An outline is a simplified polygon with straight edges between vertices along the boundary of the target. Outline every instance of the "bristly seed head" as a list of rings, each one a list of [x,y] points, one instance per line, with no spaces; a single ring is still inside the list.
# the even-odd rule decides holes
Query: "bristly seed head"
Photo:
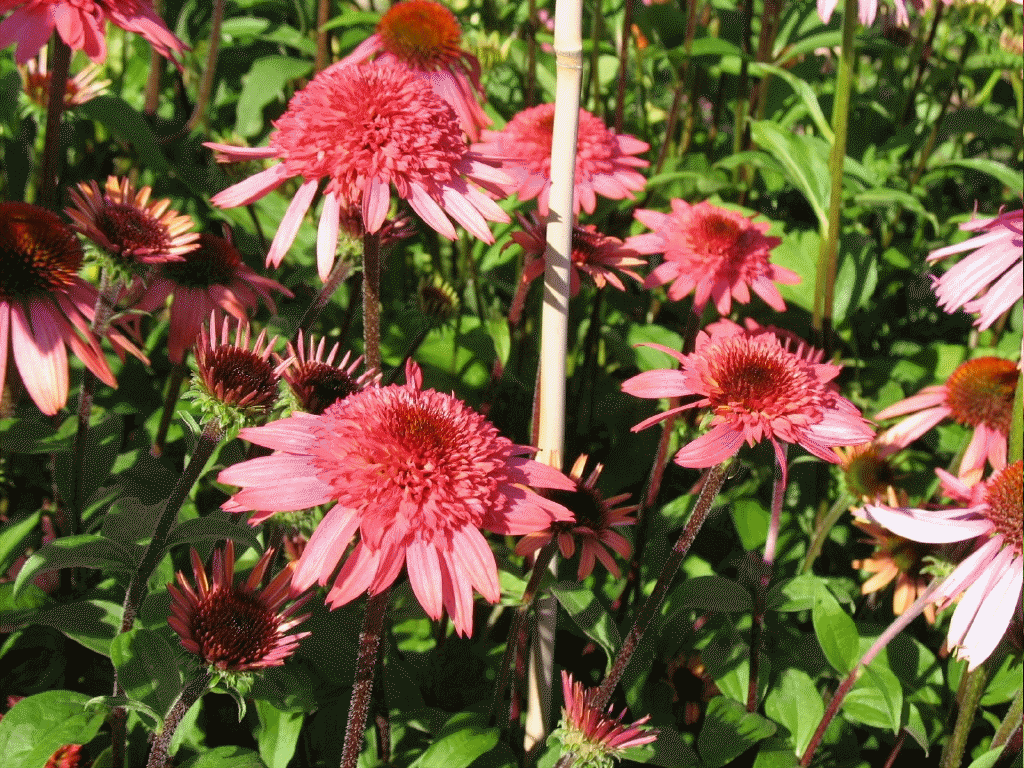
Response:
[[[1011,361],[993,357],[980,357],[963,363],[953,373],[947,382],[947,403],[957,423],[976,427],[983,424],[1006,436],[1009,432],[1013,400],[1018,378],[1017,365]]]
[[[430,0],[404,0],[393,5],[381,19],[377,31],[383,42],[384,49],[415,69],[433,70],[446,68],[461,58],[461,28],[454,14],[446,7]]]
[[[73,231],[53,213],[40,207],[20,202],[2,202],[0,206],[0,297],[11,299],[23,299],[33,295],[55,291],[70,285],[76,276],[83,258],[83,250]]]
[[[1024,504],[1024,482],[1022,482],[1022,469],[1024,462],[1019,460],[993,475],[989,481],[985,493],[987,505],[986,514],[995,527],[996,532],[1003,535],[1007,544],[1019,557],[1022,552],[1022,508]]]

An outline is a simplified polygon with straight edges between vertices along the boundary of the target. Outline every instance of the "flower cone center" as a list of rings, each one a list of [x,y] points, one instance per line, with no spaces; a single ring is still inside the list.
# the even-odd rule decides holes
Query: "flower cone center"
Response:
[[[1011,546],[1019,557],[1022,552],[1022,499],[1024,497],[1024,484],[1022,484],[1022,461],[1018,460],[997,473],[991,479],[986,490],[987,515],[996,528],[996,532],[1003,535],[1008,546]]]
[[[882,458],[872,449],[852,459],[846,471],[846,477],[850,488],[859,496],[865,496],[871,498],[878,498],[884,495],[887,488],[895,483],[895,474],[891,465],[886,459]]]
[[[167,228],[148,214],[129,204],[106,202],[96,216],[96,226],[118,251],[131,253],[163,250],[168,246]]]
[[[69,285],[74,279],[82,262],[83,254],[81,246],[71,229],[54,214],[44,209],[25,203],[0,203],[0,297],[16,299],[60,289]]]
[[[248,408],[269,408],[276,401],[278,377],[267,360],[252,352],[232,345],[225,345],[205,352],[199,363],[200,373],[208,391],[223,403],[233,406],[244,406]]]
[[[712,407],[716,410],[765,413],[772,414],[782,412],[797,396],[802,382],[798,372],[782,357],[783,351],[778,348],[734,344],[712,367],[711,374],[719,389],[709,394]]]
[[[734,220],[718,214],[712,214],[707,216],[702,220],[700,228],[702,238],[707,241],[707,248],[713,252],[724,253],[730,250],[736,243],[741,231],[739,224]]]
[[[552,528],[558,531],[570,532],[578,528],[587,528],[596,533],[607,527],[607,506],[595,490],[581,486],[575,491],[565,491],[557,490],[551,491],[548,495],[550,499],[568,508],[575,516],[575,522],[557,522],[552,524]]]
[[[205,288],[215,285],[227,285],[232,281],[241,262],[241,258],[236,249],[224,239],[213,235],[202,233],[199,239],[199,248],[181,255],[184,261],[165,263],[162,268],[165,275],[176,284],[184,287]]]
[[[191,624],[191,636],[200,649],[200,656],[207,663],[222,669],[236,669],[243,665],[258,662],[274,649],[278,636],[278,621],[276,615],[256,595],[233,588],[215,590],[195,609]]]
[[[354,379],[342,370],[324,363],[312,361],[301,365],[291,376],[291,386],[305,411],[318,415],[323,413],[330,405],[358,391],[360,387]]]
[[[377,30],[384,44],[384,48],[408,65],[421,69],[432,70],[446,68],[460,55],[461,28],[452,12],[441,4],[425,0],[407,0],[396,4],[382,17]]]
[[[981,423],[1005,436],[1009,432],[1014,394],[1018,377],[1017,367],[1013,362],[993,357],[981,357],[964,363],[955,370],[947,382],[947,403],[957,423],[978,427]]]

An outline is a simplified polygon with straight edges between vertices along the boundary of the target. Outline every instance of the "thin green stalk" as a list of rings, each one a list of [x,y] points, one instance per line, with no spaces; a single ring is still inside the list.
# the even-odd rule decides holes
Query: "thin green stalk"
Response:
[[[1010,737],[1016,730],[1020,729],[1022,722],[1022,715],[1024,715],[1024,689],[1018,688],[1017,692],[1011,705],[993,738],[991,745],[992,748],[996,748],[1007,743]]]
[[[660,573],[654,588],[639,612],[614,661],[612,667],[599,688],[592,703],[595,710],[604,710],[610,701],[613,693],[645,633],[655,618],[666,595],[679,570],[680,566],[708,515],[712,505],[724,483],[731,460],[707,469],[700,494],[680,536],[669,555]]]
[[[192,681],[181,693],[168,714],[159,733],[155,737],[147,763],[147,768],[169,768],[172,764],[169,753],[170,744],[174,734],[181,721],[194,704],[206,693],[209,688],[211,677],[210,672],[205,671]]]
[[[1024,374],[1018,377],[1013,406],[1007,457],[1007,461],[1011,464],[1024,458]]]
[[[854,75],[855,55],[855,35],[858,24],[858,0],[845,0],[842,27],[842,42],[837,74],[835,99],[832,118],[834,137],[829,160],[830,188],[828,219],[823,228],[821,243],[817,262],[815,284],[815,299],[812,325],[827,356],[832,352],[832,326],[835,278],[836,278],[843,198],[843,182],[849,117]]]
[[[958,704],[957,719],[950,737],[944,745],[938,768],[957,768],[961,765],[970,732],[974,723],[978,708],[988,681],[987,664],[982,664],[973,670],[965,673],[961,680],[957,696]]]
[[[70,67],[71,52],[69,47],[55,30],[52,35],[52,55],[50,59],[50,81],[41,175],[36,200],[39,205],[51,209],[57,209],[60,205],[60,186],[59,182],[63,161],[63,149],[60,138],[60,125],[65,106],[65,96]]]
[[[831,530],[853,502],[854,498],[844,491],[821,520],[816,525],[813,537],[810,542],[800,572],[804,574],[810,573],[815,561],[820,554]]]
[[[340,768],[356,768],[363,743],[371,702],[375,672],[377,667],[386,610],[392,589],[388,588],[382,592],[369,597],[366,604],[362,628],[360,633],[355,675],[341,761]]]

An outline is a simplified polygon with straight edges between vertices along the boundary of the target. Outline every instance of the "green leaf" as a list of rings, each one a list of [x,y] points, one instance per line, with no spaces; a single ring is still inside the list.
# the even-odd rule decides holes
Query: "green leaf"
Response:
[[[963,158],[938,161],[928,171],[934,171],[951,167],[960,167],[983,173],[993,177],[1015,194],[1019,195],[1024,192],[1024,177],[1021,173],[993,160],[981,158]]]
[[[41,516],[40,512],[35,512],[22,520],[8,525],[0,533],[0,573],[5,573],[16,559],[23,554],[26,548],[24,541],[35,529],[39,522]]]
[[[660,325],[638,325],[634,324],[629,327],[627,334],[627,341],[630,345],[635,346],[636,364],[641,371],[670,368],[675,368],[678,364],[675,359],[661,351],[644,346],[636,346],[641,344],[656,343],[674,350],[681,350],[683,341],[680,335]]]
[[[55,430],[53,424],[39,414],[20,418],[0,419],[0,443],[6,452],[34,454],[43,453],[54,453],[70,450],[76,426],[76,419],[68,419],[59,430]]]
[[[165,174],[170,168],[154,133],[142,115],[128,103],[119,97],[107,95],[100,95],[77,107],[76,111],[80,116],[101,124],[112,137],[119,141],[133,146],[136,155],[143,165],[157,174]]]
[[[485,717],[472,712],[460,712],[447,721],[439,733],[437,738],[412,764],[412,768],[465,768],[478,758],[493,749],[498,743],[500,732],[498,728],[485,726]]]
[[[260,756],[268,768],[286,768],[295,752],[297,743],[305,716],[304,712],[285,712],[275,707],[268,701],[256,699],[255,706],[261,725],[257,735]]]
[[[793,747],[789,740],[781,737],[773,737],[764,741],[760,744],[757,756],[752,768],[798,768],[799,760],[794,752]]]
[[[840,674],[847,674],[853,669],[859,658],[859,639],[855,623],[827,589],[822,584],[816,595],[811,617],[815,632],[827,660]]]
[[[600,645],[606,653],[608,662],[612,660],[621,643],[621,639],[617,626],[592,589],[577,582],[561,582],[551,587],[552,593],[580,629],[590,638]]]
[[[117,672],[119,681],[131,699],[145,703],[163,718],[181,691],[181,679],[175,651],[162,636],[151,630],[137,628],[128,632],[117,635],[111,644],[110,653],[111,660]]]
[[[715,575],[708,575],[688,579],[674,589],[670,598],[674,609],[695,608],[702,612],[732,612],[741,613],[750,612],[753,607],[752,599],[748,591],[734,581]]]
[[[222,746],[207,750],[195,757],[181,764],[181,768],[267,768],[256,751],[236,746]]]
[[[241,136],[252,137],[264,130],[263,108],[279,97],[283,100],[286,83],[307,75],[312,71],[312,62],[285,56],[271,55],[256,60],[246,75],[242,77],[243,84],[236,110],[236,130]]]
[[[0,721],[0,764],[20,768],[43,768],[55,750],[66,744],[86,744],[96,736],[105,719],[105,711],[86,709],[89,697],[84,694],[62,690],[53,690],[27,697],[18,702]]]
[[[123,572],[132,570],[137,563],[139,555],[137,551],[101,536],[92,534],[81,534],[55,540],[44,545],[29,558],[21,569],[15,582],[15,593],[19,591],[37,575],[67,568],[88,568],[109,571]]]
[[[786,727],[792,735],[795,747],[795,755],[799,757],[803,755],[817,726],[824,714],[824,705],[822,697],[811,678],[806,672],[791,667],[781,674],[776,684],[767,695],[765,702],[765,713],[771,718]]]
[[[773,735],[776,729],[774,724],[756,713],[748,713],[742,703],[720,696],[709,701],[706,712],[705,721],[698,738],[697,747],[704,768],[719,768],[728,764],[756,743]]]
[[[831,144],[834,139],[834,134],[829,121],[822,110],[815,92],[809,83],[784,68],[764,63],[756,63],[750,66],[750,74],[754,76],[763,76],[763,73],[770,73],[784,80],[794,91],[806,107],[811,118],[821,136]]]
[[[777,583],[769,592],[767,603],[768,609],[783,612],[793,612],[809,610],[814,607],[816,597],[825,586],[821,578],[812,574],[804,574]]]
[[[231,539],[259,551],[263,549],[254,529],[250,525],[234,523],[227,512],[217,511],[206,516],[183,521],[172,528],[165,551],[182,544],[193,544],[203,541],[214,542]]]
[[[1005,744],[984,753],[976,759],[971,762],[968,768],[992,768],[997,764],[998,760],[1005,748]]]
[[[871,298],[878,282],[878,263],[873,244],[857,248],[851,248],[849,243],[844,242],[841,248],[840,262],[834,284],[834,298],[833,315],[836,323],[840,322],[853,312],[865,305]]]
[[[110,657],[110,643],[119,631],[123,610],[121,605],[110,601],[95,599],[60,605],[40,612],[33,618],[33,622],[52,627],[94,652]]]
[[[845,714],[850,719],[874,727],[891,729],[895,735],[900,730],[903,707],[903,693],[898,679],[890,670],[876,659],[873,663],[863,669],[854,687],[843,701],[842,708]]]
[[[754,121],[751,125],[751,133],[753,140],[780,163],[789,181],[803,194],[814,211],[822,231],[826,226],[830,193],[829,188],[830,173],[828,165],[829,145],[822,138],[797,134],[784,130],[771,121]]]

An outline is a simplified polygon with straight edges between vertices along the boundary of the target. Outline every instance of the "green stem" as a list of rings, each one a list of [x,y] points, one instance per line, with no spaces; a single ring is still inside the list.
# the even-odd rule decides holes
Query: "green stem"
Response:
[[[973,670],[964,674],[957,694],[958,706],[957,719],[950,737],[944,746],[939,764],[940,768],[960,768],[969,735],[975,719],[976,713],[988,681],[987,666],[983,664]]]
[[[55,30],[52,35],[53,54],[50,58],[50,81],[40,185],[37,191],[37,203],[45,208],[55,209],[59,207],[60,187],[59,180],[63,163],[63,150],[60,137],[60,125],[65,106],[65,96],[70,67],[71,52],[69,47]]]
[[[612,695],[640,642],[656,615],[685,557],[710,511],[712,505],[724,483],[731,460],[707,469],[700,494],[681,534],[664,565],[652,592],[645,602],[614,660],[612,667],[602,683],[592,702],[594,710],[603,710],[611,700]]]
[[[632,22],[635,0],[625,0],[625,14],[622,31],[619,54],[619,67],[616,91],[616,103],[614,121],[614,129],[617,134],[623,131],[626,82],[628,66],[628,58],[629,42],[632,32]],[[597,67],[593,66],[592,77],[597,81]],[[599,7],[595,15],[598,19],[602,18]],[[597,58],[595,54],[593,64],[597,64]]]
[[[369,714],[375,673],[377,666],[385,615],[391,592],[390,588],[369,597],[366,605],[359,643],[355,675],[341,761],[340,768],[356,768],[363,741]]]
[[[169,768],[172,764],[169,753],[171,741],[175,732],[181,721],[194,704],[207,692],[211,679],[211,674],[207,671],[194,679],[182,692],[168,714],[160,731],[154,739],[147,764],[147,768]]]
[[[1007,457],[1007,463],[1011,464],[1024,458],[1024,374],[1018,377],[1013,406]]]
[[[991,748],[996,748],[1007,743],[1010,737],[1016,730],[1020,729],[1022,722],[1022,715],[1024,715],[1024,689],[1019,688],[1011,705],[995,734],[991,744]]]
[[[155,439],[150,451],[153,456],[158,457],[162,455],[167,436],[176,405],[178,401],[183,383],[189,370],[183,360],[173,365],[168,381],[162,414]]]
[[[831,178],[828,219],[824,224],[816,271],[815,300],[812,324],[827,358],[832,350],[832,328],[835,278],[836,278],[843,198],[843,181],[849,117],[854,75],[855,55],[855,34],[858,24],[858,0],[845,0],[842,28],[842,42],[836,82],[836,91],[832,119],[834,137],[830,155],[829,168]]]
[[[844,491],[821,520],[816,526],[813,537],[810,543],[800,572],[804,574],[810,573],[815,561],[820,554],[831,530],[853,501],[852,497]]]

